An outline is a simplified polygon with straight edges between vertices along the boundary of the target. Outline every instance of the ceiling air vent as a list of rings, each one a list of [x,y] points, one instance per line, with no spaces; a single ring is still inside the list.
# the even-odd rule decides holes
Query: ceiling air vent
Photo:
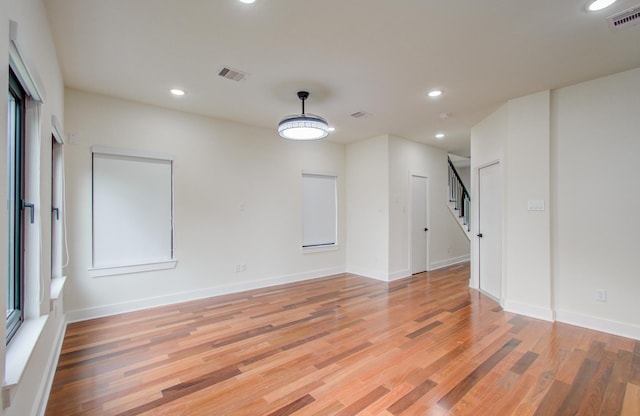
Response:
[[[238,82],[244,79],[248,74],[242,71],[234,69],[227,67],[223,67],[218,73],[219,76]]]
[[[365,112],[359,111],[358,112],[352,113],[350,116],[354,118],[368,118],[371,114]]]
[[[632,25],[638,23],[640,20],[640,6],[636,6],[632,8],[608,18],[611,25],[614,29],[618,29]]]

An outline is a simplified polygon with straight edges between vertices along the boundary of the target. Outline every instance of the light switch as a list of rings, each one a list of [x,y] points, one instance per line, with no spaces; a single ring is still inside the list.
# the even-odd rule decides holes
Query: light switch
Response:
[[[544,211],[545,207],[545,201],[543,200],[529,200],[528,203],[528,210],[531,211]]]

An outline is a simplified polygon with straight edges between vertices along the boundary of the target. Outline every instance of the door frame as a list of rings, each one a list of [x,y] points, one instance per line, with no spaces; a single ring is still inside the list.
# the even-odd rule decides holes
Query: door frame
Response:
[[[413,222],[413,177],[416,177],[425,179],[426,190],[425,191],[426,198],[425,202],[426,216],[426,226],[431,231],[430,222],[430,215],[431,211],[429,205],[430,198],[429,197],[429,179],[428,175],[410,171],[408,177],[408,202],[408,248],[409,246],[408,255],[408,266],[410,275],[414,274],[413,265],[413,240],[412,236]],[[430,236],[431,232],[428,230],[426,238],[426,266],[424,270],[429,271],[431,270],[429,258]]]
[[[504,306],[505,292],[505,250],[504,203],[504,167],[500,159],[496,159],[476,166],[472,171],[475,175],[476,195],[473,206],[475,213],[473,214],[474,224],[472,224],[472,241],[475,242],[472,255],[475,260],[475,270],[472,270],[472,281],[470,285],[478,290],[484,295],[496,300],[502,306]],[[480,231],[480,170],[497,164],[500,176],[500,200],[501,216],[500,220],[501,224],[500,236],[501,246],[500,273],[501,271],[500,288],[500,298],[496,299],[480,289],[480,252],[479,241],[477,235]]]

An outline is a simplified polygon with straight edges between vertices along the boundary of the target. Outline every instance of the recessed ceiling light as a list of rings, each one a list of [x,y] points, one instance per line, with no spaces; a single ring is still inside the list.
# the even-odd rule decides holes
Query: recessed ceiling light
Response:
[[[598,11],[606,8],[612,5],[617,0],[596,0],[594,1],[593,1],[589,4],[588,9],[590,11]]]
[[[177,89],[176,90],[175,88],[170,90],[171,94],[175,95],[176,96],[181,96],[185,95],[185,92],[183,90]]]
[[[446,136],[445,135],[444,133],[437,133],[436,135],[435,133],[435,138],[438,139],[442,139]]]
[[[238,0],[242,3],[247,4],[252,4],[256,1],[254,0]]]
[[[433,98],[441,96],[443,93],[443,91],[438,89],[436,89],[428,92],[428,96]]]

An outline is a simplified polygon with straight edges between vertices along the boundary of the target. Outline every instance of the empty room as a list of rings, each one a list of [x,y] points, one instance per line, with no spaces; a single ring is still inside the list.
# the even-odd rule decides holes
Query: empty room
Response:
[[[0,215],[0,268],[6,271],[6,284],[0,285],[7,312],[0,364],[3,379],[0,416],[154,415],[640,415],[640,405],[640,184],[637,157],[640,152],[640,0],[557,1],[445,0],[0,0],[0,79],[7,87],[0,189],[7,202]]]

